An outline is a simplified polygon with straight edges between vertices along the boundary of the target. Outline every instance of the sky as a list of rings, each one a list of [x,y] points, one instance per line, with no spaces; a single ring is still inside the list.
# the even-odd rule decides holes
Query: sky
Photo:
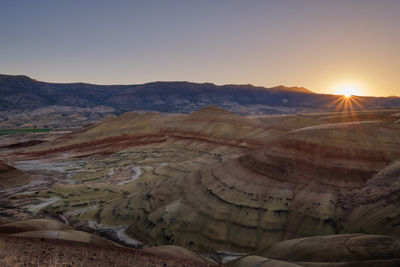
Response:
[[[86,82],[100,84],[132,84],[156,81],[176,81],[209,82],[217,84],[250,84],[269,87],[280,85],[305,87],[317,93],[340,93],[347,89],[355,94],[379,96],[400,95],[400,0],[263,0],[236,1],[232,0],[158,0],[129,1],[117,0],[58,0],[1,0],[0,11],[0,74],[23,74],[39,80],[51,82]]]

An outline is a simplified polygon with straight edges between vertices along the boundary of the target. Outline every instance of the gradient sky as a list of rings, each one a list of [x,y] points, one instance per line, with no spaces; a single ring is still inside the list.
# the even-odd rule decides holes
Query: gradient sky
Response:
[[[52,82],[73,82],[80,81],[101,84],[127,84],[160,81],[184,80],[196,82],[251,84],[269,87],[282,84],[288,86],[303,86],[318,93],[335,93],[341,86],[356,86],[359,94],[380,96],[400,95],[400,0],[279,0],[263,1],[185,0],[135,1],[69,0],[62,1],[2,0],[0,7],[0,74],[24,74],[40,80]]]

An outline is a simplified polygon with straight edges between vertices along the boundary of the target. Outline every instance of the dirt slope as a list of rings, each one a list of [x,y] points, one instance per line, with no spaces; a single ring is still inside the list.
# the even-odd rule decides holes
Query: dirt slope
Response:
[[[22,237],[0,236],[0,265],[11,266],[22,265],[26,264],[29,266],[53,266],[57,265],[88,266],[215,266],[212,264],[186,259],[179,258],[131,249],[112,246],[102,246],[78,242],[49,239],[42,239]]]

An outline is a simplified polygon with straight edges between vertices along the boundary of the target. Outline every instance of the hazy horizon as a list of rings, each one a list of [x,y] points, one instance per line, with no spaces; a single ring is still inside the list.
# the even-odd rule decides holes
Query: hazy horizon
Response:
[[[255,86],[273,87],[279,85],[304,87],[316,93],[337,94],[336,88],[343,86],[356,87],[358,95],[382,96],[399,95],[400,45],[400,1],[390,0],[380,1],[364,0],[320,1],[305,0],[301,1],[271,1],[255,2],[233,1],[203,1],[199,2],[171,1],[167,3],[160,1],[137,2],[133,1],[71,1],[65,2],[43,1],[4,1],[0,13],[0,32],[2,36],[0,74],[25,75],[41,81],[62,83],[79,82],[98,84],[138,84],[157,81],[171,81],[208,82],[216,84],[251,84]]]
[[[171,83],[175,82],[179,83],[180,82],[184,82],[200,84],[204,84],[209,83],[213,84],[217,86],[224,86],[235,85],[246,86],[263,87],[267,89],[281,86],[289,88],[297,87],[298,88],[304,88],[311,91],[313,93],[320,94],[337,95],[333,92],[315,92],[303,86],[299,85],[292,85],[278,84],[270,86],[260,85],[251,84],[251,83],[244,84],[222,83],[217,83],[205,81],[199,81],[175,80],[157,80],[138,83],[92,83],[84,81],[71,81],[65,82],[49,81],[38,79],[25,74],[20,74],[0,73],[0,75],[19,76],[26,76],[34,80],[42,82],[58,84],[64,84],[83,83],[97,85],[111,86],[118,85],[123,85],[121,86],[130,85],[138,85],[151,83],[164,82],[171,82]],[[373,97],[400,97],[400,95],[379,96],[367,95],[360,95],[358,96]]]

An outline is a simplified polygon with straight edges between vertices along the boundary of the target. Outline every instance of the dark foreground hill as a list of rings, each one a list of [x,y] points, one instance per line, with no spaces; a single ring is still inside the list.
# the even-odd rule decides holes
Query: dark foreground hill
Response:
[[[218,266],[211,263],[204,262],[155,253],[114,246],[104,246],[79,242],[50,239],[29,238],[5,236],[0,236],[0,252],[1,258],[0,262],[1,266],[97,266],[192,266]]]

